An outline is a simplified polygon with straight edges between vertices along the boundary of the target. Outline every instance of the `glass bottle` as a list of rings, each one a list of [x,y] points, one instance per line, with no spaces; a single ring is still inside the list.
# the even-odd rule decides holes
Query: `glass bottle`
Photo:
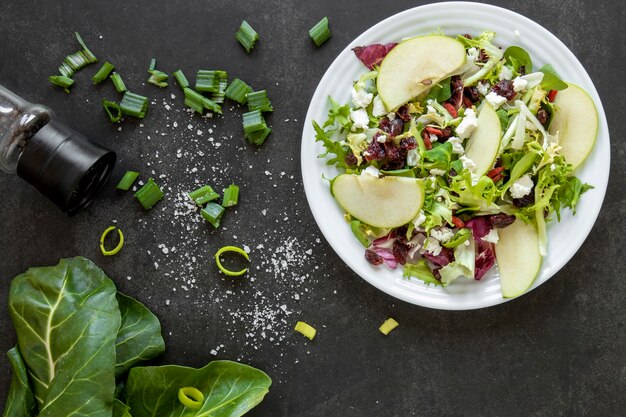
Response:
[[[46,106],[30,103],[0,85],[0,170],[10,174],[16,174],[34,186],[67,213],[72,214],[89,205],[93,198],[108,179],[116,161],[115,153],[89,140],[55,119],[54,113]]]

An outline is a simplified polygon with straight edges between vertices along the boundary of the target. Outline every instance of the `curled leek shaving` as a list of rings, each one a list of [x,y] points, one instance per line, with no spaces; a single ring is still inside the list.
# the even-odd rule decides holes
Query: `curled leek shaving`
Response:
[[[204,397],[203,393],[194,387],[184,387],[179,389],[178,394],[178,399],[185,407],[190,409],[197,410],[201,408],[204,401]]]
[[[219,249],[215,255],[216,263],[220,271],[222,271],[225,275],[232,276],[240,276],[244,274],[248,271],[248,268],[238,271],[231,271],[227,269],[221,264],[220,257],[223,253],[229,252],[233,252],[242,255],[245,259],[249,261],[249,256],[247,252],[240,248],[235,246],[226,246]]]
[[[110,250],[105,249],[104,242],[106,238],[110,232],[116,229],[116,226],[111,226],[105,230],[102,235],[100,239],[100,247],[101,251],[104,256],[112,256],[117,254],[122,248],[124,244],[124,236],[121,229],[117,229],[119,237],[119,243],[114,249]]]

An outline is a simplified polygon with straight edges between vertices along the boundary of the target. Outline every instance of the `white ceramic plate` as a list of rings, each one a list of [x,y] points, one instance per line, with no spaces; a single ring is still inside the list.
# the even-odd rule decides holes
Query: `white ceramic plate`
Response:
[[[599,116],[599,132],[594,151],[577,171],[577,176],[584,182],[592,184],[595,188],[584,195],[578,205],[576,217],[566,210],[560,223],[551,223],[549,227],[549,247],[539,275],[532,289],[544,283],[564,266],[578,250],[591,230],[600,210],[608,181],[610,158],[609,136],[605,114],[596,90],[584,68],[568,48],[549,31],[525,17],[511,11],[490,5],[465,2],[449,2],[432,4],[411,9],[388,18],[368,30],[352,42],[334,61],[321,80],[313,96],[306,118],[301,147],[301,158],[303,181],[308,201],[318,226],[337,254],[359,275],[371,284],[390,295],[414,304],[437,309],[462,310],[491,306],[507,301],[501,297],[497,268],[490,271],[481,281],[457,280],[445,289],[439,286],[425,285],[421,280],[403,280],[401,269],[391,270],[385,267],[373,267],[364,258],[364,249],[354,237],[343,217],[344,213],[329,193],[329,184],[321,177],[331,178],[338,174],[336,169],[325,165],[325,160],[316,158],[323,150],[322,144],[315,142],[312,121],[325,122],[328,105],[327,97],[331,95],[340,103],[349,102],[352,81],[367,70],[350,50],[356,46],[380,43],[397,42],[406,37],[431,33],[440,30],[449,35],[468,33],[478,35],[483,29],[497,32],[496,43],[504,47],[515,44],[523,47],[528,51],[536,68],[550,62],[564,80],[580,85],[590,94],[596,105]]]

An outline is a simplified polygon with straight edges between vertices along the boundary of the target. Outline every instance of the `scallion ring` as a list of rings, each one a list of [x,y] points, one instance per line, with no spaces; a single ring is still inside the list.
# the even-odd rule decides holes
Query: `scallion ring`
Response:
[[[220,257],[223,253],[228,252],[233,252],[242,255],[245,259],[249,261],[249,256],[247,252],[240,248],[235,246],[226,246],[219,249],[215,255],[216,264],[221,272],[222,271],[225,275],[232,276],[240,276],[244,274],[248,271],[248,268],[238,271],[231,271],[227,269],[221,264]]]
[[[197,410],[201,408],[204,401],[204,397],[203,393],[194,387],[184,387],[179,389],[178,394],[178,398],[181,403],[186,407],[190,409]]]
[[[124,244],[124,236],[121,229],[117,228],[118,233],[119,237],[119,243],[114,249],[110,250],[106,250],[104,246],[104,242],[106,238],[110,232],[116,229],[116,226],[111,226],[105,230],[102,235],[100,239],[100,247],[101,251],[104,256],[111,256],[115,255],[120,252]]]

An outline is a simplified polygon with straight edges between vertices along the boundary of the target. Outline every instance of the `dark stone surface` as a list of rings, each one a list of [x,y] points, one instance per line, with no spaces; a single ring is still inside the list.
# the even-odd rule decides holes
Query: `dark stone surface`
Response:
[[[49,104],[62,119],[120,153],[114,181],[128,168],[154,174],[168,188],[168,199],[147,214],[140,211],[130,194],[118,194],[109,186],[91,209],[70,219],[15,177],[0,176],[0,351],[7,351],[16,341],[6,310],[10,279],[30,266],[54,264],[61,257],[84,255],[102,266],[122,290],[145,302],[162,320],[168,353],[158,362],[200,366],[214,358],[209,351],[223,344],[216,358],[241,360],[266,370],[275,379],[271,392],[251,416],[626,416],[626,350],[623,233],[626,227],[624,184],[626,166],[620,130],[626,117],[623,76],[626,8],[623,3],[589,1],[549,2],[512,0],[495,2],[525,15],[554,32],[579,58],[592,77],[603,100],[613,135],[611,177],[604,208],[591,234],[574,259],[549,282],[520,299],[488,309],[466,312],[433,311],[399,302],[378,291],[353,274],[321,238],[306,203],[299,171],[299,144],[304,116],[312,93],[328,65],[351,40],[379,20],[423,2],[324,1],[308,2],[271,1],[53,2],[7,0],[0,5],[0,82],[29,100]],[[258,150],[242,143],[239,110],[228,107],[225,117],[212,122],[181,113],[182,101],[176,84],[163,91],[144,83],[150,57],[158,57],[158,68],[171,72],[181,66],[191,79],[196,68],[223,68],[258,88],[267,87],[277,110],[268,119],[275,129],[267,143]],[[70,96],[46,82],[66,54],[76,50],[72,32],[79,31],[97,55],[115,63],[131,90],[151,96],[155,102],[143,124],[129,120],[119,130],[106,121],[99,104],[102,97],[117,98],[111,85],[92,86],[89,79],[97,68],[93,66],[78,74]],[[242,204],[227,214],[222,231],[214,232],[187,216],[173,216],[175,194],[193,189],[195,179],[222,187],[233,181],[242,185]],[[218,277],[210,256],[219,246],[233,243],[252,247],[253,274],[237,283]],[[114,219],[126,233],[128,242],[120,256],[105,260],[96,246],[101,233]],[[261,42],[248,56],[232,37],[244,17],[260,32]],[[307,30],[326,14],[330,19],[334,37],[318,51],[308,39]],[[319,336],[311,343],[289,330],[298,318],[318,326]],[[391,314],[402,326],[387,338],[378,333],[377,326]],[[10,378],[8,360],[0,360],[0,397],[3,402]],[[272,314],[277,320],[275,341],[260,337]],[[163,254],[157,245],[178,246],[176,253]],[[195,278],[194,289],[182,290],[180,281]],[[254,327],[255,304],[261,312],[261,325]],[[207,141],[210,135],[223,144],[219,148]],[[190,151],[177,159],[177,149]],[[292,314],[280,313],[283,303]],[[192,156],[202,149],[205,157]],[[215,124],[215,134],[206,133]]]

